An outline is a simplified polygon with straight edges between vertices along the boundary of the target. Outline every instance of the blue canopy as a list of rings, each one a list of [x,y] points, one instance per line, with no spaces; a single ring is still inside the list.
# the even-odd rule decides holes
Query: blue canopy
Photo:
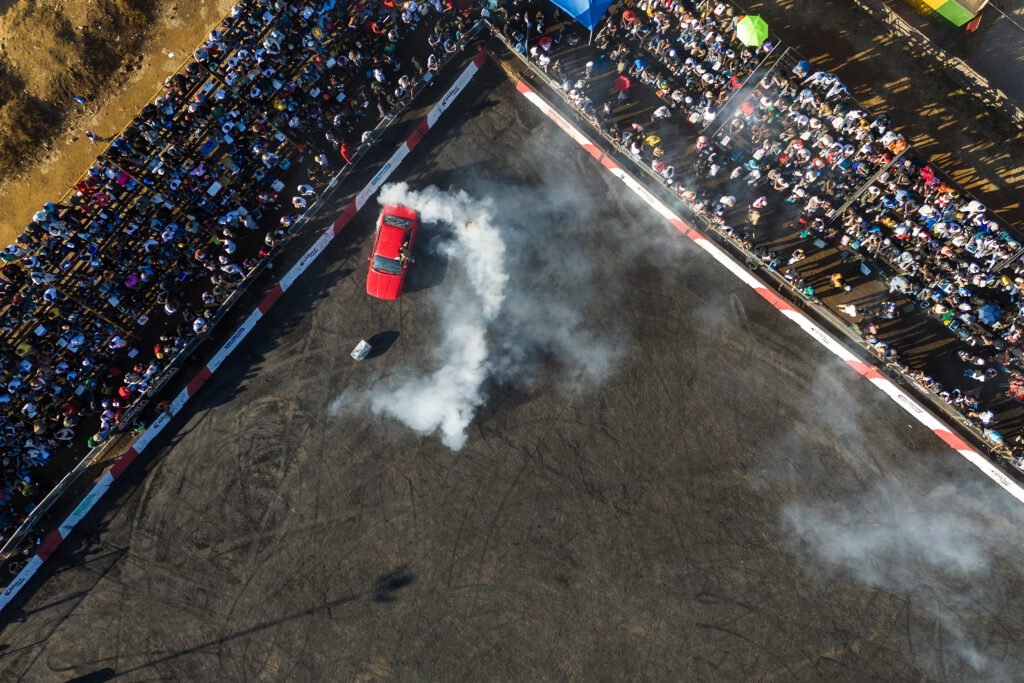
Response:
[[[576,21],[592,31],[611,5],[613,0],[598,0],[591,2],[584,0],[551,0],[554,4],[567,13]]]

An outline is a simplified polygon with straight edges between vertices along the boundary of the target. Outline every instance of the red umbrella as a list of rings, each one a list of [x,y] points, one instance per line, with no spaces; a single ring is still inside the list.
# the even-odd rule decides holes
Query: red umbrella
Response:
[[[749,116],[753,114],[755,110],[754,104],[751,100],[747,99],[742,102],[740,106],[742,112],[745,116]]]
[[[628,23],[633,22],[636,18],[636,14],[631,10],[626,10],[623,14],[623,20]]]
[[[616,92],[628,92],[631,84],[629,78],[625,76],[619,76],[614,82],[613,86]]]

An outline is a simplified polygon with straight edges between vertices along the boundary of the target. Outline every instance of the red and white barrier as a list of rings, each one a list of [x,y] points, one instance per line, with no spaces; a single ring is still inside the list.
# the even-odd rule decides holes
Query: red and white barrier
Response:
[[[4,609],[91,509],[106,493],[113,483],[167,426],[171,420],[199,390],[249,334],[260,320],[366,204],[463,91],[486,60],[486,55],[481,50],[415,129],[406,141],[391,157],[301,258],[280,280],[171,403],[169,409],[156,418],[125,453],[118,458],[61,524],[46,537],[34,555],[0,595],[0,610]]]
[[[974,465],[1019,501],[1024,503],[1024,489],[984,455],[973,448],[946,424],[882,374],[877,368],[862,361],[849,349],[758,279],[737,261],[676,214],[607,156],[578,128],[564,117],[522,81],[517,81],[517,90],[616,177],[677,229],[809,335],[884,393],[919,422],[931,430],[944,442]]]

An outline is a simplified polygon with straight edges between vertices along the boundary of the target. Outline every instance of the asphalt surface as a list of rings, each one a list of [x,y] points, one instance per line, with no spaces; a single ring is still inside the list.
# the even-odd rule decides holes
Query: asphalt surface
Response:
[[[88,680],[798,680],[1013,679],[1024,670],[1020,505],[645,208],[523,99],[490,65],[394,176],[417,188],[433,184],[491,198],[503,230],[509,293],[487,336],[495,368],[461,451],[447,449],[436,434],[417,434],[396,420],[357,410],[371,396],[435,369],[451,305],[467,292],[466,264],[426,249],[441,227],[425,225],[408,291],[399,303],[373,302],[362,292],[376,207],[370,204],[262,322],[257,334],[202,388],[167,447],[140,462],[58,551],[5,617],[0,637],[0,680]],[[379,354],[357,365],[347,355],[357,341],[377,335]],[[347,408],[335,417],[328,409],[340,395]]]

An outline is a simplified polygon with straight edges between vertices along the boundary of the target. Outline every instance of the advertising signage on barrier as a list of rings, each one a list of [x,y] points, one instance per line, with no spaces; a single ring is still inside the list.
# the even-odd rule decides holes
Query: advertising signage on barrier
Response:
[[[68,516],[58,529],[62,537],[66,538],[77,524],[83,519],[98,501],[106,492],[114,481],[113,477],[108,472],[103,475],[99,481]]]
[[[42,560],[37,556],[33,556],[29,561],[7,587],[0,596],[0,609],[2,609],[32,577],[42,564]]]
[[[375,189],[379,187],[387,177],[389,177],[392,170],[396,164],[390,159],[371,180],[369,186]]]
[[[234,332],[223,345],[223,351],[229,352],[235,348],[235,346],[245,337],[244,328],[239,327]]]
[[[461,91],[463,84],[458,82],[449,90],[445,95],[440,102],[440,110],[443,111],[447,109],[449,105],[458,95]]]

